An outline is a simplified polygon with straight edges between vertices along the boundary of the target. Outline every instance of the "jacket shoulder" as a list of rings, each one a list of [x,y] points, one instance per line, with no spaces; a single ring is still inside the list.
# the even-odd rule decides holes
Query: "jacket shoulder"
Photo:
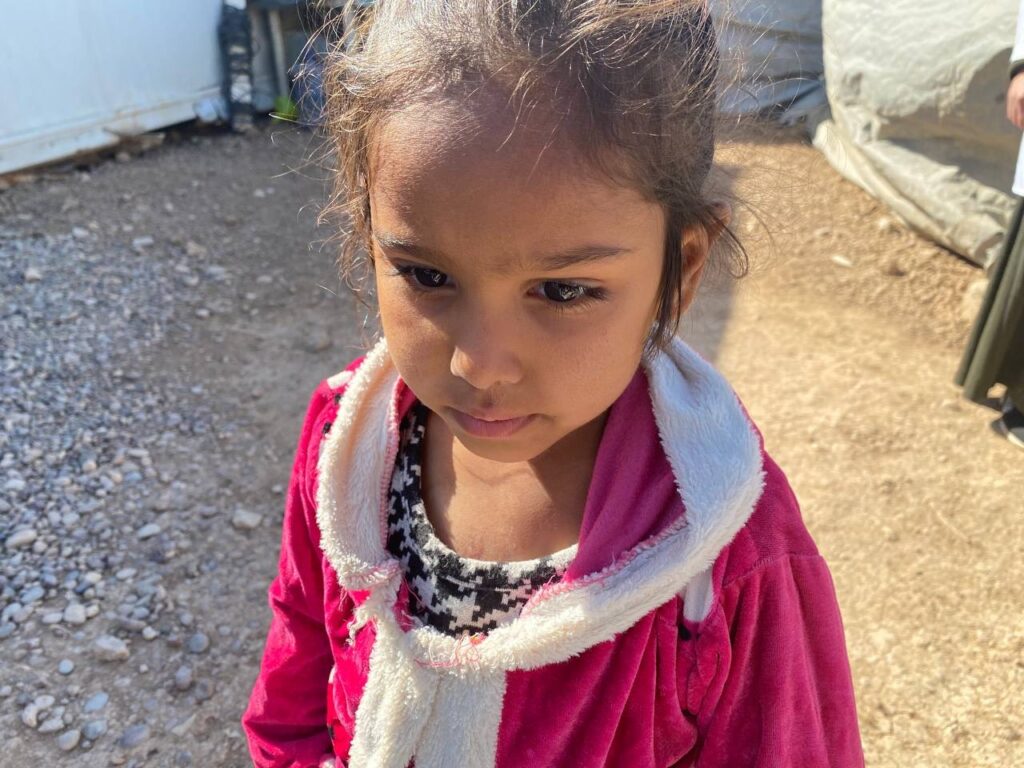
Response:
[[[747,522],[721,554],[715,568],[717,584],[723,587],[765,565],[787,556],[818,556],[819,552],[804,522],[799,505],[787,478],[781,469],[767,453],[763,453],[764,486],[762,494]]]
[[[325,436],[336,418],[341,400],[350,382],[365,358],[360,355],[341,371],[321,381],[311,395],[307,409],[299,442],[298,457],[303,465],[304,489],[310,499],[315,499],[315,472]]]

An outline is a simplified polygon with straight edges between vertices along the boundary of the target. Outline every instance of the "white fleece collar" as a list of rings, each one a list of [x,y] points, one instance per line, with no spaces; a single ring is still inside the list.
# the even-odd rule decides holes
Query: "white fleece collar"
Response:
[[[539,590],[513,622],[473,639],[449,637],[428,626],[402,632],[393,611],[401,576],[400,565],[385,548],[387,487],[399,441],[394,393],[399,380],[383,339],[368,355],[349,384],[320,456],[317,518],[322,547],[343,588],[371,592],[356,612],[356,626],[372,621],[377,629],[367,686],[358,710],[351,756],[353,766],[405,766],[415,756],[418,768],[493,765],[505,672],[559,663],[617,635],[691,585],[706,580],[708,568],[749,518],[762,491],[764,475],[759,439],[728,383],[705,361],[678,338],[647,367],[656,425],[686,511],[679,520],[618,558],[612,566],[580,579]],[[464,714],[477,724],[471,728],[449,721]]]

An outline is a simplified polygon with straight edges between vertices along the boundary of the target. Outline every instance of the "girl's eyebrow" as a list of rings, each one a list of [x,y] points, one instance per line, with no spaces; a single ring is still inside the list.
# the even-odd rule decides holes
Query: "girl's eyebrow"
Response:
[[[525,270],[557,271],[577,264],[611,258],[632,252],[633,249],[618,246],[602,245],[584,245],[552,254],[544,255],[522,265]],[[432,261],[441,266],[453,262],[444,253],[417,243],[409,239],[383,232],[374,232],[373,237],[381,248],[401,251],[411,256]]]

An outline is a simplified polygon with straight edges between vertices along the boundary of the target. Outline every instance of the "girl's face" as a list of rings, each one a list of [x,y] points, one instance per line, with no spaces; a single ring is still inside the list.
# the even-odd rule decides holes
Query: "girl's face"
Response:
[[[514,127],[502,103],[484,101],[476,105],[439,103],[410,107],[389,118],[376,135],[369,179],[375,274],[382,326],[396,369],[418,398],[442,419],[459,442],[477,456],[504,462],[529,461],[601,417],[625,388],[637,370],[656,310],[666,231],[663,209],[630,189],[586,175],[568,150],[556,143],[546,146],[550,133]]]

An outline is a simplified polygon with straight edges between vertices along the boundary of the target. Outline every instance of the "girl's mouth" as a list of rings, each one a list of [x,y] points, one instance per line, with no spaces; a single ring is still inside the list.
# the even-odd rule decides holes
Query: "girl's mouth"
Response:
[[[535,414],[511,418],[478,417],[455,409],[448,409],[462,430],[476,437],[491,438],[506,438],[521,430],[535,419]]]

